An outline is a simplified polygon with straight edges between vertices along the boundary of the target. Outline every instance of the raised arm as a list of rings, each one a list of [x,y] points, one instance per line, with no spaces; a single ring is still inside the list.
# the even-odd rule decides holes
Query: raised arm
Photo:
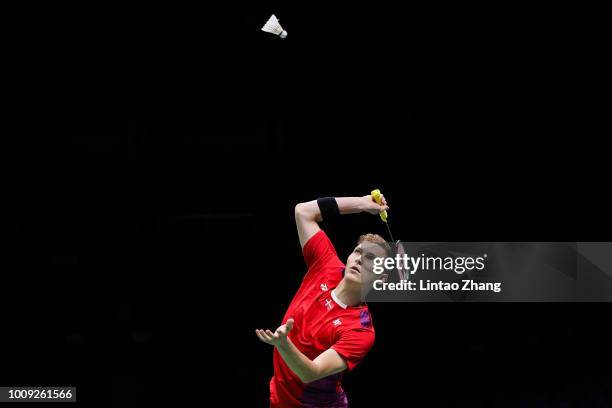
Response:
[[[295,208],[295,217],[298,234],[302,248],[308,240],[320,230],[318,223],[323,220],[323,215],[316,199],[311,201],[297,204]],[[377,214],[388,209],[386,199],[382,196],[383,205],[378,205],[370,195],[359,197],[339,197],[335,198],[340,214],[349,214],[363,212],[368,212],[372,214]]]

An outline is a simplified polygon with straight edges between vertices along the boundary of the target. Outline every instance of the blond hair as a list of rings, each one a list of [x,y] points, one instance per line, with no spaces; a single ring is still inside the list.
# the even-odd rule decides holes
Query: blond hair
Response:
[[[360,236],[357,243],[358,245],[364,242],[367,242],[376,244],[383,248],[389,256],[392,256],[392,252],[391,248],[384,238],[377,234],[368,233]]]

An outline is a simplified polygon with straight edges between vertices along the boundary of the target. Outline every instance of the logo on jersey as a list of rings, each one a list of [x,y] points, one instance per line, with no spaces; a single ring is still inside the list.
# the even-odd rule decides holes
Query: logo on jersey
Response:
[[[320,286],[322,291],[328,291],[328,288],[326,283],[322,283]]]
[[[325,299],[325,305],[329,311],[330,310],[331,310],[333,306],[332,301],[331,299],[327,299],[326,301]]]
[[[333,321],[333,325],[337,327],[338,326],[341,324],[341,320],[339,319],[337,319]]]
[[[362,310],[360,313],[360,322],[362,326],[363,327],[368,328],[372,326],[371,318],[369,313],[368,310]]]

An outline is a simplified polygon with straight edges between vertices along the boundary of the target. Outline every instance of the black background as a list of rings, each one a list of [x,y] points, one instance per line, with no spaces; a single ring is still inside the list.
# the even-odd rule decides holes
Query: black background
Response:
[[[394,236],[405,241],[583,241],[607,239],[610,202],[605,196],[606,165],[599,106],[601,54],[591,40],[598,35],[590,21],[598,10],[538,9],[531,6],[409,6],[304,4],[292,8],[282,2],[219,10],[197,8],[144,8],[128,13],[116,11],[126,30],[117,35],[118,22],[87,30],[88,17],[80,15],[79,27],[93,38],[79,38],[79,31],[57,23],[41,37],[22,32],[39,63],[25,64],[28,90],[20,96],[35,108],[24,115],[9,151],[7,193],[11,203],[2,303],[4,313],[2,383],[8,385],[77,385],[81,404],[130,402],[137,407],[153,401],[227,401],[220,406],[266,406],[272,369],[271,348],[255,339],[254,328],[276,328],[305,270],[292,218],[294,204],[322,196],[362,195],[379,187],[388,199]],[[514,406],[525,402],[558,407],[563,401],[601,407],[611,401],[609,304],[453,304],[371,304],[378,339],[367,359],[345,380],[351,406]],[[361,232],[386,233],[375,216],[353,215],[325,227],[344,259]],[[286,41],[258,30],[273,12],[289,33]]]

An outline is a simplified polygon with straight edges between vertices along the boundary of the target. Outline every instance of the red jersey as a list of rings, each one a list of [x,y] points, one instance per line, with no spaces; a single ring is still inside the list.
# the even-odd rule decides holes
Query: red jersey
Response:
[[[308,270],[282,321],[284,325],[289,318],[294,318],[294,325],[288,336],[295,346],[311,360],[330,348],[334,349],[347,363],[350,372],[366,355],[374,343],[375,333],[368,307],[364,304],[357,307],[348,307],[339,300],[332,291],[342,279],[345,266],[339,259],[333,246],[325,232],[321,230],[311,237],[304,246],[303,253]],[[273,354],[274,375],[270,382],[270,406],[274,408],[297,407],[347,407],[347,398],[341,386],[342,372],[307,384],[303,383],[295,373],[288,367],[275,347]]]

